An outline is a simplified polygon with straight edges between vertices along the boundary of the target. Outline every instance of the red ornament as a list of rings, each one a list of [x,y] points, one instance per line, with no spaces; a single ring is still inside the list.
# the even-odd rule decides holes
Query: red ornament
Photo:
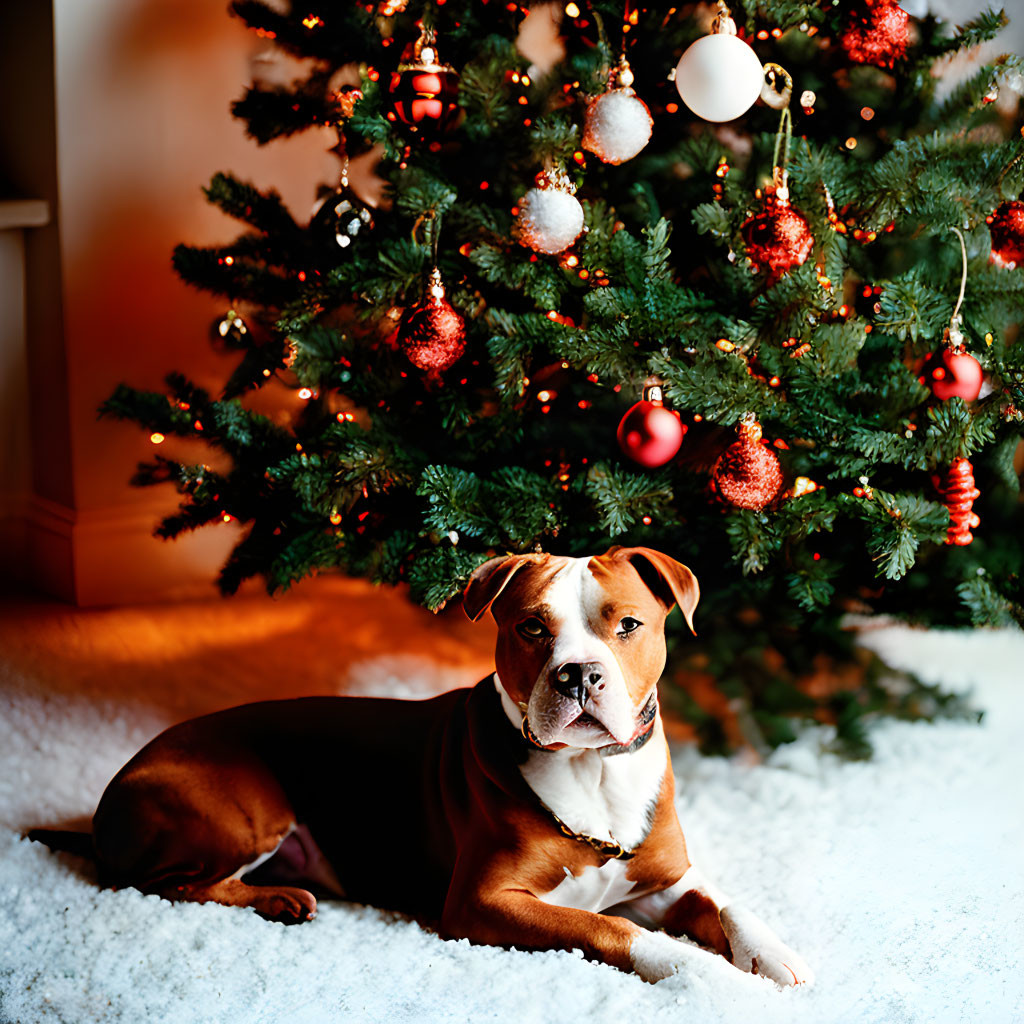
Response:
[[[979,362],[967,352],[963,345],[949,344],[931,356],[925,364],[921,381],[929,386],[936,397],[944,401],[958,396],[968,402],[974,402],[979,396],[983,381],[983,370]]]
[[[771,504],[783,488],[782,468],[775,453],[761,442],[762,430],[756,419],[748,415],[738,427],[738,439],[721,455],[711,471],[711,490],[723,501],[740,508],[760,510]]]
[[[679,450],[687,428],[681,421],[677,412],[664,407],[661,386],[653,385],[644,388],[642,399],[629,409],[620,421],[617,431],[618,442],[624,454],[647,468],[655,468],[664,465],[672,459]]]
[[[975,484],[972,464],[965,458],[956,458],[944,474],[933,475],[932,480],[950,514],[951,521],[947,535],[946,544],[964,546],[970,544],[974,539],[970,529],[978,527],[980,521],[978,515],[972,511],[973,502],[981,495]]]
[[[1012,269],[1024,265],[1024,202],[1016,200],[1002,203],[987,220],[990,226],[992,244],[992,260],[1000,266]]]
[[[909,37],[909,17],[899,6],[896,0],[859,0],[850,12],[840,39],[842,47],[850,60],[856,63],[872,65],[891,70],[896,61],[905,58]]]
[[[407,49],[399,66],[392,74],[389,89],[393,101],[394,115],[414,132],[422,131],[435,135],[441,134],[454,120],[459,110],[456,100],[459,76],[453,68],[439,62],[434,42],[435,38],[433,31],[424,29],[420,37]]]
[[[791,268],[804,263],[814,247],[814,240],[806,219],[789,205],[787,188],[767,188],[764,210],[750,218],[742,225],[741,230],[749,259],[760,269],[767,266],[770,270],[770,280],[774,282]]]
[[[404,313],[398,329],[397,342],[414,365],[433,374],[437,374],[451,367],[464,353],[466,332],[463,318],[446,299],[439,272],[436,268],[432,273],[428,297]]]

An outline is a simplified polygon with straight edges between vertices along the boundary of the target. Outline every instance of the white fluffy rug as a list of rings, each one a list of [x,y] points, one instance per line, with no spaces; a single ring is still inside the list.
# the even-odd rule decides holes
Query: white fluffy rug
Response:
[[[871,646],[934,681],[975,689],[976,703],[987,711],[983,724],[878,722],[871,730],[877,756],[867,763],[847,763],[821,751],[830,730],[816,727],[763,763],[704,758],[685,748],[675,752],[679,812],[695,860],[721,887],[757,912],[809,961],[818,976],[813,989],[780,991],[766,980],[741,974],[721,960],[653,985],[565,952],[525,953],[445,941],[412,923],[367,907],[324,901],[313,923],[288,928],[263,921],[250,910],[169,903],[131,891],[99,891],[85,862],[19,839],[18,829],[90,811],[111,773],[166,722],[151,706],[112,698],[102,679],[82,678],[69,694],[0,657],[0,1017],[3,1022],[246,1022],[595,1022],[885,1022],[1009,1024],[1024,1019],[1024,721],[1024,637],[1016,633],[928,634],[883,628],[866,635]],[[437,664],[405,655],[378,665],[364,659],[349,669],[348,689],[418,692],[451,682]]]

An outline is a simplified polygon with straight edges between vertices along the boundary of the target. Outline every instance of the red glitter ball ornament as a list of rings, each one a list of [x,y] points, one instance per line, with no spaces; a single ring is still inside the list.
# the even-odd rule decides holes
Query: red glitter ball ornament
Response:
[[[1011,270],[1024,265],[1024,202],[1015,200],[1002,203],[987,220],[990,227],[992,243],[992,261]]]
[[[771,281],[777,280],[793,267],[804,263],[814,248],[814,240],[809,225],[803,215],[791,207],[788,200],[788,189],[782,188],[775,189],[769,188],[766,192],[764,209],[743,223],[741,230],[749,259],[760,269],[769,267]]]
[[[420,37],[407,49],[402,62],[392,74],[389,89],[393,102],[394,114],[413,132],[422,132],[434,135],[442,134],[460,112],[456,100],[459,76],[455,69],[438,61],[434,31],[424,29]]]
[[[970,544],[974,539],[970,529],[978,527],[980,521],[978,515],[971,510],[974,502],[981,494],[975,483],[972,464],[965,458],[956,458],[945,473],[933,475],[932,480],[950,514],[951,521],[946,540],[947,544],[962,546]]]
[[[905,57],[909,39],[909,15],[901,9],[896,0],[859,0],[849,13],[840,39],[843,50],[852,62],[877,66],[886,69],[892,69],[896,61]]]
[[[664,407],[661,386],[652,385],[644,388],[642,399],[630,408],[619,423],[617,437],[620,447],[627,456],[647,468],[657,468],[669,462],[679,450],[687,428],[681,421],[678,413]]]
[[[464,353],[466,332],[463,318],[446,299],[439,271],[435,268],[431,276],[431,284],[427,298],[410,309],[403,316],[397,332],[397,342],[411,362],[420,369],[436,374],[450,368]]]
[[[711,490],[723,501],[736,507],[761,511],[776,499],[783,487],[783,474],[777,455],[761,442],[762,430],[760,424],[749,414],[739,425],[737,440],[721,455],[711,471]]]

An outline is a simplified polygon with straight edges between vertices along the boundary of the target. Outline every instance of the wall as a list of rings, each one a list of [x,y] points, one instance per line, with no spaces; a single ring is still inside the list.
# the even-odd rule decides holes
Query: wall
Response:
[[[97,407],[119,381],[158,390],[167,371],[181,369],[215,393],[233,367],[233,359],[216,355],[209,346],[208,327],[227,308],[224,301],[187,288],[172,272],[170,258],[175,243],[211,244],[233,239],[239,226],[208,205],[199,189],[217,170],[228,170],[259,185],[276,187],[299,219],[309,214],[317,183],[337,175],[337,160],[325,151],[330,142],[317,133],[260,148],[244,137],[242,125],[231,118],[228,107],[251,79],[253,66],[267,46],[227,12],[222,0],[58,0],[54,5],[58,169],[63,279],[64,334],[69,376],[70,440],[74,477],[74,600],[83,605],[173,596],[207,588],[236,536],[232,527],[206,529],[169,544],[150,536],[158,517],[173,508],[176,496],[170,486],[138,490],[127,484],[137,460],[152,456],[154,447],[137,427],[96,417]],[[160,450],[172,453],[174,442],[167,441]],[[199,448],[188,457],[203,458]]]

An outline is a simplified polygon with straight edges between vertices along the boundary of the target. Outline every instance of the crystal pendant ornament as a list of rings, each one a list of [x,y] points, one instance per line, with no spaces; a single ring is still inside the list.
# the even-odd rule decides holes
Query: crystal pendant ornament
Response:
[[[852,62],[891,70],[896,62],[905,57],[909,39],[909,16],[895,0],[857,0],[850,8],[840,40],[843,50]]]
[[[753,415],[748,413],[743,418],[738,428],[738,439],[724,451],[712,468],[710,486],[713,493],[722,501],[735,507],[760,511],[775,501],[783,487],[783,474],[778,458],[774,452],[761,442],[762,428]]]
[[[397,333],[397,342],[411,362],[420,369],[436,374],[449,369],[465,352],[466,329],[464,319],[447,300],[439,270],[435,267],[431,274],[427,297],[403,314]]]
[[[244,348],[249,344],[248,333],[248,328],[241,316],[232,308],[221,318],[215,321],[212,327],[212,333],[214,341],[217,345],[229,350],[235,350]]]
[[[513,225],[513,237],[522,245],[542,254],[557,254],[568,248],[582,233],[584,225],[584,210],[575,196],[575,186],[564,172],[547,171],[537,175],[535,187],[527,191],[517,204],[518,214]]]
[[[764,208],[743,223],[741,230],[748,258],[758,270],[768,268],[770,281],[776,281],[792,268],[803,264],[813,250],[814,240],[809,224],[802,214],[790,205],[788,189],[784,172],[776,175],[777,184],[765,189]]]
[[[371,230],[374,224],[372,210],[357,197],[349,186],[346,161],[338,189],[322,201],[314,210],[311,224],[325,249],[333,254],[350,248],[359,236]]]
[[[1017,200],[1002,203],[987,219],[990,228],[992,247],[992,261],[999,266],[1009,269],[1024,267],[1024,202]]]
[[[666,464],[677,454],[688,428],[681,421],[678,413],[664,407],[662,387],[648,384],[643,391],[643,397],[627,411],[618,425],[617,438],[621,450],[631,459],[647,468],[656,468]]]
[[[454,121],[459,111],[457,100],[459,74],[450,66],[439,61],[435,43],[436,37],[433,29],[423,29],[420,36],[406,51],[400,64],[392,74],[389,88],[395,117],[407,126],[411,132],[421,132],[432,137],[442,134]]]
[[[674,80],[680,96],[688,108],[699,117],[712,122],[729,122],[745,114],[759,98],[764,82],[762,62],[750,46],[738,37],[735,23],[724,8],[714,21],[711,33],[693,42],[682,55],[675,69]]]
[[[624,55],[610,77],[607,92],[588,101],[585,114],[581,147],[595,154],[602,162],[617,165],[631,159],[644,149],[652,136],[653,120],[646,104],[638,98],[631,86],[635,78]]]
[[[980,496],[980,491],[975,484],[972,464],[965,458],[957,458],[944,473],[933,475],[932,482],[949,512],[951,521],[947,534],[946,544],[964,546],[971,544],[974,538],[971,529],[980,525],[980,518],[972,509],[974,501]]]
[[[789,106],[792,98],[793,88],[793,80],[791,75],[780,65],[774,62],[768,62],[763,67],[763,83],[759,98],[768,106],[780,111]],[[810,105],[813,106],[813,98]]]
[[[966,349],[963,335],[959,329],[959,317],[954,317],[944,334],[944,347],[931,356],[925,364],[921,381],[929,386],[934,396],[944,401],[958,396],[968,402],[973,402],[979,397],[983,383],[983,367]]]

